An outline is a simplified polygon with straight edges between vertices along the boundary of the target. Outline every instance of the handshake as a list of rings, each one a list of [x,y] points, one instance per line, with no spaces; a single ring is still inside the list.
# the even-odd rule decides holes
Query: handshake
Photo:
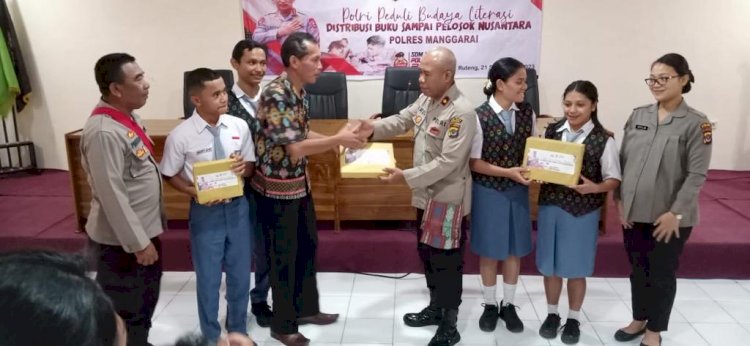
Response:
[[[373,134],[374,128],[371,120],[355,120],[348,123],[333,136],[338,144],[347,148],[356,149],[362,148],[367,144],[368,140]]]
[[[352,149],[359,149],[365,146],[370,138],[373,134],[374,128],[373,124],[374,118],[358,120],[347,123],[334,137],[337,139],[337,144]],[[379,177],[381,181],[392,184],[405,183],[406,181],[402,170],[395,167],[388,167],[383,170],[384,175]]]

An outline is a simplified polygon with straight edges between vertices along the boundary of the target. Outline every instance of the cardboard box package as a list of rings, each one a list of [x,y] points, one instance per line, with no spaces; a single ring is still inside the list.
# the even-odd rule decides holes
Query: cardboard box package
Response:
[[[524,154],[523,166],[527,167],[530,172],[530,179],[563,185],[574,185],[578,184],[583,160],[584,148],[583,144],[565,142],[557,140],[533,137],[529,137],[526,142]]]
[[[346,149],[342,148],[340,157],[341,169],[341,178],[375,178],[385,175],[383,169],[387,167],[395,167],[396,163],[394,156],[394,149],[392,143],[368,143],[363,149]]]
[[[243,195],[243,178],[231,171],[231,166],[235,161],[232,159],[221,160],[198,162],[193,165],[193,170],[194,182],[197,192],[197,199],[200,204],[216,200],[233,198]]]

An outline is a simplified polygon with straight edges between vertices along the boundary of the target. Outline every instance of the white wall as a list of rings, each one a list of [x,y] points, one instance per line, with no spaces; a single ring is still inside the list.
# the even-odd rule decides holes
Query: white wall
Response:
[[[750,17],[750,0],[707,1],[703,0],[549,0],[544,3],[540,88],[542,113],[560,116],[560,96],[567,84],[576,79],[589,79],[598,86],[600,94],[600,118],[605,125],[619,133],[632,108],[653,101],[642,79],[648,76],[650,63],[664,53],[678,52],[686,56],[696,77],[694,88],[686,97],[690,105],[708,114],[718,125],[714,135],[714,153],[711,168],[750,170],[750,124],[747,117],[750,112],[750,31],[744,25]],[[64,133],[80,128],[99,96],[93,77],[93,65],[101,55],[118,50],[134,54],[152,84],[149,102],[139,113],[146,118],[173,118],[182,115],[182,72],[197,67],[227,68],[231,48],[243,35],[239,0],[106,0],[9,0],[8,5],[19,35],[34,87],[32,103],[19,118],[21,136],[36,143],[41,166],[47,168],[66,168]],[[379,111],[380,103],[382,81],[349,82],[349,117],[363,117]],[[458,86],[477,104],[484,100],[480,90],[484,80],[458,80]]]

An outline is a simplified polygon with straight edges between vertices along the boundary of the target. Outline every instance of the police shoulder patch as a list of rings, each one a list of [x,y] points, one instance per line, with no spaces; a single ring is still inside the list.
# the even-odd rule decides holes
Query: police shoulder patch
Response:
[[[449,138],[455,138],[459,136],[461,126],[462,126],[463,119],[459,117],[454,117],[450,119],[449,123],[448,134]]]
[[[711,144],[712,142],[712,126],[710,122],[702,122],[701,126],[703,141],[704,144]]]
[[[448,134],[449,138],[457,138],[459,134],[459,128],[454,127],[450,127],[448,130]]]

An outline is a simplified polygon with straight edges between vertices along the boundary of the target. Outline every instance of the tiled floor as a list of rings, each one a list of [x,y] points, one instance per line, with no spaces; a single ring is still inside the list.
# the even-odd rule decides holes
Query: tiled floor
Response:
[[[405,326],[401,320],[403,313],[417,311],[426,305],[428,298],[423,276],[415,274],[397,280],[350,273],[318,273],[321,307],[325,312],[340,313],[342,318],[331,326],[301,326],[300,331],[312,340],[312,345],[426,345],[437,327],[413,328]],[[670,331],[663,334],[665,345],[750,345],[750,280],[679,280],[677,297],[671,319]],[[460,345],[562,345],[559,338],[550,342],[538,336],[537,331],[547,311],[541,276],[523,276],[519,283],[516,302],[520,307],[519,315],[525,324],[524,333],[511,334],[500,324],[494,334],[479,331],[478,320],[482,312],[479,275],[465,275],[463,301],[460,311],[458,325],[462,339]],[[590,278],[588,282],[587,296],[583,308],[580,345],[623,345],[613,340],[614,331],[630,320],[630,293],[627,279]],[[196,303],[195,277],[193,272],[169,272],[164,275],[160,300],[156,313],[150,341],[156,345],[171,345],[182,334],[199,331]],[[269,337],[269,329],[259,327],[251,318],[249,328],[250,334],[259,345],[281,345]],[[566,319],[567,303],[564,297],[560,303],[561,316]],[[224,316],[227,304],[222,300],[219,316]],[[637,345],[636,341],[626,344]]]

